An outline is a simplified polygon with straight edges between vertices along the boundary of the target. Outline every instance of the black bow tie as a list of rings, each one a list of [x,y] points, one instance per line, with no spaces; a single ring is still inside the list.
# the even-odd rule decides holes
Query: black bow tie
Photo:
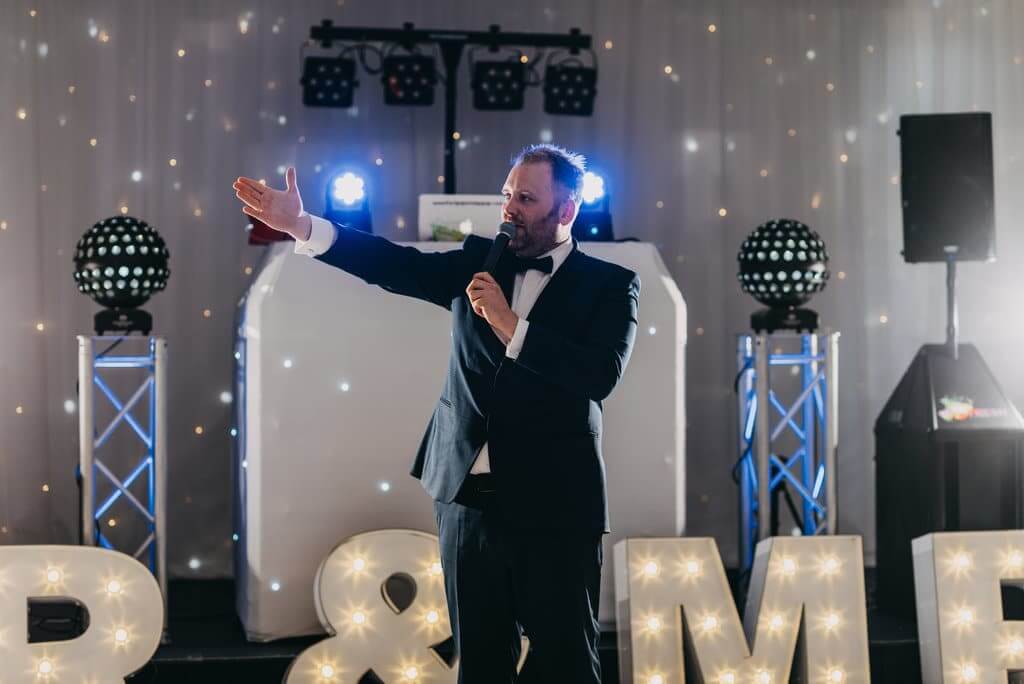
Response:
[[[515,272],[524,272],[528,270],[537,270],[549,274],[553,271],[553,258],[550,256],[539,258],[526,258],[513,255],[512,265]]]

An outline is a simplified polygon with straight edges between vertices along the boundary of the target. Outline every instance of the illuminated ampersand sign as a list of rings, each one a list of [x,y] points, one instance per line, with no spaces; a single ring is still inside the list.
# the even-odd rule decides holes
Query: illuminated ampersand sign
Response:
[[[1006,683],[1008,671],[1024,670],[1024,620],[1004,620],[1000,583],[1024,584],[1024,531],[1006,531],[941,533],[925,535],[912,542],[919,639],[923,681],[930,684],[953,681],[959,684]]]
[[[136,560],[124,554],[97,548],[69,546],[0,546],[0,682],[85,682],[89,684],[123,684],[125,677],[141,669],[151,658],[160,643],[164,619],[164,606],[159,587],[150,572]],[[77,600],[88,612],[88,626],[79,637],[66,641],[28,643],[26,637],[26,609],[29,599],[61,598]]]
[[[707,684],[785,684],[790,678],[798,636],[803,628],[806,657],[795,664],[802,681],[841,684],[870,681],[862,549],[859,536],[769,538],[757,546],[744,620],[741,625],[715,541],[709,538],[629,539],[616,543],[614,556],[621,681],[625,684],[681,684],[684,680],[684,637],[694,654],[693,667]]]
[[[456,670],[449,667],[432,647],[451,636],[436,535],[407,530],[383,530],[356,535],[338,546],[322,563],[315,581],[315,601],[320,621],[331,636],[303,652],[292,664],[286,676],[286,684],[356,684],[369,669],[386,684],[447,684],[456,682]],[[411,603],[404,607],[397,605],[386,586],[391,578],[401,578],[410,587],[415,587]]]

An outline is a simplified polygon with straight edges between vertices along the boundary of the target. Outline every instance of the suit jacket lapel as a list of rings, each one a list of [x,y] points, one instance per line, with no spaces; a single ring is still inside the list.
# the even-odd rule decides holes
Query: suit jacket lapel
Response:
[[[576,283],[582,260],[577,241],[573,238],[573,249],[562,264],[555,272],[542,291],[527,317],[531,321],[536,320],[541,321],[548,320],[553,316],[557,317],[565,312],[563,308],[568,303]]]
[[[513,301],[514,285],[516,273],[512,267],[511,259],[508,255],[511,253],[507,250],[503,254],[497,265],[496,272],[496,279],[500,286],[510,307]]]

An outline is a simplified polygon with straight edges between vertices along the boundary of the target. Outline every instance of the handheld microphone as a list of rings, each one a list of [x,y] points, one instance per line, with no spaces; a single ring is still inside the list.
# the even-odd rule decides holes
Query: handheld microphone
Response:
[[[493,277],[496,265],[505,249],[515,233],[515,225],[509,222],[503,222],[499,227],[499,231],[495,238],[491,248],[483,265],[483,271],[490,273]]]

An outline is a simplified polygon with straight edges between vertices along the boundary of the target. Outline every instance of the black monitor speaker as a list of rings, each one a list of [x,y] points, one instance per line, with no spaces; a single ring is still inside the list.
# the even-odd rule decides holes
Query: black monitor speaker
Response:
[[[904,115],[900,118],[901,185],[903,216],[904,258],[907,262],[990,261],[996,257],[995,244],[992,134],[991,113],[957,113],[952,114]]]

